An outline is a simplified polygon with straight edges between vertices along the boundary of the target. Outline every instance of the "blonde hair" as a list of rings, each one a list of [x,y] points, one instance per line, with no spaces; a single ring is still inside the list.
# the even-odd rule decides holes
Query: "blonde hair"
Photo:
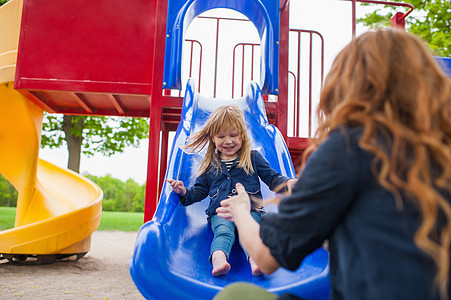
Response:
[[[186,144],[183,148],[188,149],[192,149],[192,153],[198,153],[208,144],[207,152],[200,166],[198,173],[200,175],[207,171],[211,165],[216,169],[218,173],[221,172],[221,164],[216,154],[215,156],[216,147],[213,141],[213,137],[222,131],[234,127],[240,135],[242,140],[242,145],[240,151],[240,159],[238,166],[244,169],[247,174],[250,174],[254,172],[251,160],[251,145],[247,130],[243,112],[234,104],[230,105],[222,106],[214,110],[201,130],[189,137]]]
[[[363,134],[359,141],[359,147],[374,154],[373,169],[380,184],[394,195],[398,207],[402,207],[401,192],[409,195],[422,214],[421,223],[414,236],[415,245],[433,259],[437,269],[435,281],[441,296],[447,299],[447,287],[449,279],[450,262],[451,210],[449,199],[445,199],[436,189],[451,191],[451,81],[441,69],[422,40],[412,34],[399,30],[389,29],[365,33],[353,41],[337,56],[327,77],[320,98],[318,110],[319,127],[316,133],[316,139],[304,155],[304,160],[312,152],[327,138],[331,131],[343,125],[357,125],[363,127]],[[381,133],[390,140],[389,151],[377,137]],[[439,235],[437,220],[439,215],[444,217],[445,223]],[[433,173],[431,165],[438,166],[438,174]],[[412,154],[406,160],[406,152]]]

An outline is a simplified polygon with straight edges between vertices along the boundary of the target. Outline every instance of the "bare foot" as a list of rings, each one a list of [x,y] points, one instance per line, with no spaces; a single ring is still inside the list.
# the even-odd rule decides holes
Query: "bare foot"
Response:
[[[216,250],[212,255],[212,264],[213,266],[212,275],[215,276],[225,275],[230,271],[231,267],[229,263],[227,262],[227,258],[224,252],[219,250]]]
[[[255,276],[262,276],[263,274],[263,273],[255,262],[250,256],[249,258],[249,262],[251,267],[252,273]]]

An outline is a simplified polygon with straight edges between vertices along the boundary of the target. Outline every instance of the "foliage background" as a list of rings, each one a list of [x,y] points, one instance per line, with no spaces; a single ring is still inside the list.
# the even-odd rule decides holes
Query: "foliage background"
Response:
[[[131,178],[124,182],[109,175],[102,177],[100,177],[87,174],[85,176],[97,184],[103,190],[104,196],[102,204],[104,211],[135,212],[144,212],[145,184],[140,185]],[[4,177],[0,175],[0,207],[16,207],[17,203],[17,192],[14,188]]]
[[[406,18],[406,30],[420,37],[427,42],[430,48],[434,51],[436,55],[446,57],[451,57],[451,2],[448,0],[410,0],[406,1],[402,0],[395,1],[413,4],[415,8],[413,12]],[[385,27],[390,27],[391,22],[390,19],[396,12],[408,10],[406,8],[402,8],[390,6],[374,5],[367,4],[362,6],[368,6],[372,12],[367,14],[362,18],[357,21],[370,28]]]
[[[144,212],[145,184],[140,185],[131,178],[124,182],[109,175],[102,177],[93,176],[88,174],[86,177],[96,183],[103,191],[104,195],[102,205],[104,211],[138,212]]]
[[[16,207],[18,194],[14,187],[0,174],[0,206],[11,207]]]

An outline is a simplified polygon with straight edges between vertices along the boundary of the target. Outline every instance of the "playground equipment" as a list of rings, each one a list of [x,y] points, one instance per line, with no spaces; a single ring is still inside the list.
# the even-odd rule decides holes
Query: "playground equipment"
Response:
[[[205,11],[217,8],[227,8],[243,13],[256,27],[260,37],[263,48],[261,54],[261,86],[263,91],[267,94],[278,94],[279,64],[279,5],[278,1],[268,0],[229,1],[219,0],[210,1],[176,0],[169,0],[168,5],[168,10],[165,53],[165,66],[163,78],[163,87],[166,89],[181,89],[181,73],[182,47],[184,40],[184,35],[188,26],[192,21],[196,17]]]
[[[251,282],[279,295],[289,292],[308,299],[328,299],[329,293],[328,266],[328,252],[321,248],[306,258],[296,273],[281,269],[269,276],[256,277],[252,275],[244,254],[238,245],[234,246],[230,258],[232,269],[226,276],[216,278],[211,275],[211,264],[208,259],[212,234],[206,219],[205,210],[208,204],[208,200],[186,207],[179,204],[179,196],[173,192],[169,184],[164,183],[159,205],[153,219],[142,226],[138,235],[134,255],[130,263],[130,269],[133,280],[143,295],[148,299],[212,299],[223,287],[232,282],[241,281]],[[184,145],[187,137],[198,130],[205,122],[212,111],[219,106],[232,103],[240,106],[244,113],[253,149],[259,150],[276,170],[289,177],[296,177],[295,172],[283,137],[276,127],[268,123],[261,92],[256,82],[249,84],[245,97],[231,100],[222,100],[206,98],[196,92],[193,80],[188,80],[181,119],[175,136],[166,174],[166,178],[182,180],[187,185],[193,185],[195,178],[195,174],[203,157],[203,153],[193,155],[184,153],[180,147]],[[262,195],[268,199],[273,198],[275,194],[262,183]],[[266,209],[274,211],[275,207],[270,206]]]
[[[280,270],[273,275],[256,278],[252,275],[242,253],[235,248],[230,259],[232,270],[223,278],[214,278],[211,274],[211,265],[208,260],[211,237],[204,211],[206,202],[186,208],[179,205],[179,197],[171,191],[170,185],[164,183],[162,189],[159,205],[152,220],[143,225],[138,235],[134,256],[130,263],[130,270],[137,287],[147,299],[210,299],[226,285],[236,281],[246,281],[255,283],[273,292],[280,294],[289,292],[310,299],[327,299],[329,294],[328,271],[328,253],[323,249],[319,249],[308,258],[296,272]],[[187,137],[198,130],[215,108],[226,103],[234,103],[240,106],[244,112],[254,149],[259,149],[274,168],[287,176],[295,177],[294,168],[282,134],[273,125],[269,125],[264,101],[258,84],[250,84],[246,97],[230,100],[222,100],[203,97],[196,92],[193,81],[189,79],[187,86],[180,119],[165,177],[184,181],[186,185],[192,184],[202,156],[185,154],[179,146],[184,144]],[[278,94],[278,77],[279,13],[280,6],[273,1],[250,0],[246,2],[240,1],[203,1],[169,0],[168,5],[168,15],[166,39],[165,69],[162,86],[172,88],[180,88],[181,48],[186,28],[195,17],[206,10],[221,7],[237,10],[255,22],[264,48],[261,54],[261,83],[266,93]],[[267,191],[262,195],[268,199],[272,195]]]
[[[251,0],[173,0],[135,0],[132,5],[120,0],[97,1],[77,0],[12,0],[0,9],[0,135],[0,172],[20,191],[15,228],[0,233],[0,254],[11,259],[23,259],[27,254],[58,257],[73,254],[81,255],[89,250],[90,235],[99,225],[101,206],[101,191],[89,181],[71,172],[60,169],[38,159],[42,112],[84,115],[150,117],[148,169],[145,211],[145,224],[139,234],[135,254],[130,264],[132,275],[143,294],[150,298],[167,298],[167,291],[180,298],[210,298],[227,284],[237,280],[251,281],[276,293],[291,292],[305,297],[321,299],[327,297],[327,251],[318,248],[295,273],[280,271],[268,277],[254,278],[241,266],[243,259],[236,247],[232,256],[232,270],[225,280],[210,277],[210,266],[204,260],[210,239],[205,220],[202,204],[184,208],[177,205],[178,200],[163,183],[164,175],[189,181],[199,157],[188,157],[174,148],[167,168],[168,133],[179,124],[174,145],[182,143],[190,131],[201,125],[207,113],[220,103],[194,93],[194,87],[190,82],[186,99],[167,95],[163,88],[180,88],[180,51],[185,31],[192,19],[204,11],[219,7],[236,9],[253,21],[261,40],[261,84],[264,94],[278,94],[276,102],[262,101],[258,86],[252,83],[247,97],[238,101],[246,112],[249,128],[254,137],[254,147],[260,148],[272,165],[285,174],[295,174],[287,151],[300,153],[308,145],[305,138],[287,136],[287,126],[289,1]],[[395,25],[401,26],[407,13],[396,16]],[[354,8],[356,2],[376,2],[380,1],[352,0]],[[280,132],[268,124],[267,115]]]
[[[43,110],[13,88],[22,2],[17,0],[7,3],[0,11],[0,38],[2,42],[0,48],[0,172],[18,191],[17,209],[14,228],[0,232],[0,257],[15,261],[24,260],[31,256],[45,262],[50,262],[56,259],[74,255],[79,258],[89,251],[91,235],[97,228],[100,222],[102,191],[92,182],[71,171],[62,169],[38,158],[40,143]]]

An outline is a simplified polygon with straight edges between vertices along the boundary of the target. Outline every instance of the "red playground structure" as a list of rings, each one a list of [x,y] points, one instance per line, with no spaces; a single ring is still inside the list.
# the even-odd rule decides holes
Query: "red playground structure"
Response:
[[[297,163],[297,159],[308,144],[308,137],[299,136],[299,125],[288,135],[288,113],[292,114],[295,122],[299,122],[299,108],[289,108],[288,94],[290,88],[298,95],[293,104],[298,106],[300,86],[289,87],[289,77],[293,77],[296,83],[301,76],[288,69],[289,50],[289,33],[305,34],[311,38],[320,38],[324,48],[322,36],[317,31],[289,29],[290,4],[288,0],[269,1],[270,7],[261,6],[263,1],[236,1],[236,7],[225,1],[174,1],[162,0],[135,0],[132,4],[117,0],[91,2],[84,0],[76,1],[24,0],[15,79],[15,88],[45,110],[52,113],[115,116],[150,117],[148,168],[145,207],[145,221],[150,220],[155,212],[166,168],[169,131],[175,131],[180,118],[183,96],[170,94],[166,88],[181,88],[180,75],[175,79],[178,85],[166,86],[163,77],[164,69],[180,70],[181,61],[170,61],[167,54],[165,66],[165,46],[171,45],[173,53],[178,60],[184,38],[183,34],[191,21],[202,12],[214,8],[230,8],[236,10],[246,10],[246,14],[255,18],[254,24],[258,30],[265,30],[267,24],[259,18],[263,15],[259,11],[262,7],[274,20],[268,21],[276,32],[260,34],[266,48],[262,53],[262,62],[268,61],[268,65],[261,64],[272,83],[263,78],[263,93],[276,95],[271,102],[265,98],[265,106],[269,121],[280,130],[288,146],[293,162]],[[406,13],[398,13],[393,20],[393,26],[403,26],[405,18],[414,7],[403,3],[387,2],[391,5],[411,7]],[[355,10],[356,2],[388,4],[384,1],[350,0],[353,12],[353,30],[355,34]],[[168,16],[170,24],[182,27],[169,39],[167,30]],[[271,48],[269,37],[273,38],[275,47]],[[307,116],[311,119],[311,104]],[[217,18],[218,30],[221,18]],[[300,48],[291,51],[300,52]]]
[[[202,205],[184,209],[164,182],[165,176],[189,182],[192,178],[200,157],[185,155],[179,148],[188,136],[201,126],[210,112],[221,103],[237,102],[244,112],[254,148],[260,150],[274,168],[285,175],[295,177],[295,169],[314,129],[313,101],[324,77],[324,38],[319,31],[290,28],[290,0],[103,0],[12,0],[0,9],[0,16],[11,18],[11,28],[5,29],[0,19],[2,43],[0,53],[0,113],[12,115],[2,124],[22,123],[7,129],[0,127],[0,143],[11,144],[0,152],[16,157],[16,149],[21,147],[28,151],[20,157],[22,164],[0,165],[0,171],[25,192],[20,194],[15,229],[0,233],[0,245],[10,243],[0,250],[0,259],[30,254],[84,255],[90,248],[90,236],[100,222],[102,192],[94,185],[77,175],[60,170],[38,159],[43,111],[62,114],[136,117],[150,117],[148,160],[144,218],[145,223],[139,233],[130,270],[136,285],[145,297],[151,299],[210,299],[228,283],[238,281],[250,281],[278,294],[288,292],[310,299],[328,299],[328,252],[321,248],[312,253],[296,272],[279,271],[272,275],[254,279],[248,271],[239,267],[231,271],[224,280],[210,277],[209,262],[202,261],[209,237]],[[225,55],[225,45],[219,42],[224,24],[229,27],[244,23],[253,25],[259,41],[242,40],[226,47],[231,52]],[[392,17],[392,27],[404,27],[406,18],[414,8],[411,4],[372,0],[348,0],[351,10],[352,35],[356,36],[356,6],[358,2],[397,6],[406,12],[399,12]],[[209,38],[216,41],[213,47],[204,46],[201,35],[198,40],[185,38],[188,27],[197,19],[207,19],[212,25],[201,29],[202,33],[214,32]],[[218,64],[232,65],[230,99],[219,99],[216,92],[220,89]],[[210,16],[203,14],[215,9],[225,9],[240,13],[239,17]],[[212,79],[212,96],[201,95],[200,86],[209,75]],[[17,138],[16,126],[34,140],[24,147],[23,141],[32,139]],[[233,254],[231,259],[243,266],[242,255]],[[213,75],[203,73],[205,64],[215,69]],[[48,188],[44,181],[62,183],[54,189]],[[83,189],[85,201],[80,205],[77,192]],[[169,147],[170,134],[175,133],[173,148]],[[212,64],[204,62],[207,56],[214,57]],[[9,132],[8,140],[1,140],[3,132]],[[38,234],[53,231],[46,238]],[[220,61],[225,57],[233,57],[232,61]],[[443,58],[443,63],[450,65],[450,59]],[[68,226],[82,219],[79,225]],[[300,66],[307,61],[307,69]]]

